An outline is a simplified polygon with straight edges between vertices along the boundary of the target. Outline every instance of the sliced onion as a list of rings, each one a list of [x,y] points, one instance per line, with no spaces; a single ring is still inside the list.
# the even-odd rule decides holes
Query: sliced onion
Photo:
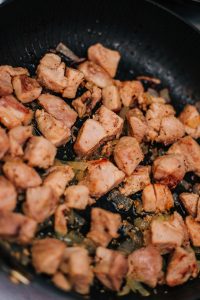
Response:
[[[67,57],[74,62],[79,63],[84,61],[86,59],[84,58],[80,58],[71,51],[65,44],[61,43],[59,43],[56,48],[56,51],[62,54]]]

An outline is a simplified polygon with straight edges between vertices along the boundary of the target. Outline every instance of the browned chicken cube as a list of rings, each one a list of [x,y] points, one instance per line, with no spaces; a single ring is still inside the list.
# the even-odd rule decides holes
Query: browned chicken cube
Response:
[[[125,136],[121,138],[120,139],[115,147],[114,152],[114,159],[119,169],[120,169],[127,174],[126,175],[130,176],[136,168],[141,161],[143,160],[144,156],[139,144],[136,139],[132,137]]]
[[[79,71],[81,71],[84,75],[85,79],[90,82],[101,88],[103,88],[109,85],[112,85],[112,79],[110,76],[102,67],[91,61],[86,61],[84,62],[78,66]]]
[[[75,122],[77,117],[77,113],[62,99],[59,97],[49,94],[42,94],[38,99],[40,105],[51,115],[56,119],[62,122],[67,128],[71,128]]]
[[[84,79],[84,74],[78,70],[71,68],[66,68],[66,72],[65,74],[67,83],[62,95],[64,97],[72,99],[75,98],[77,91],[77,90],[79,86],[82,82]]]
[[[162,279],[163,275],[162,268],[162,258],[159,252],[156,248],[151,245],[149,245],[149,246],[141,248],[137,250],[136,250],[128,256],[128,277],[136,281],[138,281],[146,284],[152,288],[156,286],[158,282]]]
[[[39,136],[34,136],[30,138],[30,139],[25,150],[24,159],[27,160],[29,165],[33,167],[37,167],[45,169],[53,165],[56,153],[56,148],[53,144],[43,137]]]
[[[185,192],[179,195],[179,198],[182,203],[184,206],[186,210],[192,217],[196,217],[197,213],[197,207],[199,199],[199,195],[193,193],[189,193]]]
[[[164,155],[159,157],[154,160],[152,170],[154,178],[156,181],[169,186],[171,188],[175,188],[178,183],[182,180],[185,175],[186,170],[185,169],[184,158],[182,155],[178,154],[167,154],[169,155]]]
[[[31,250],[32,254],[32,261],[33,265],[36,270],[37,273],[45,273],[49,275],[55,274],[62,260],[66,246],[65,245],[62,241],[52,238],[44,238],[46,239],[37,240],[34,242]]]
[[[71,285],[67,277],[61,272],[57,272],[53,275],[52,279],[52,283],[53,281],[54,285],[60,289],[61,289],[66,292],[71,290]]]
[[[187,216],[185,220],[186,225],[188,230],[190,239],[193,245],[193,246],[198,247],[200,247],[200,222],[196,221],[192,216]]]
[[[62,93],[65,88],[66,88],[67,84],[67,80],[65,76],[65,63],[61,62],[61,58],[57,55],[52,53],[47,53],[40,61],[40,63],[37,68],[37,78],[40,84],[48,89],[52,90],[55,92]]]
[[[31,167],[20,161],[7,161],[3,166],[3,171],[6,176],[16,187],[24,189],[31,187],[35,187],[41,185],[42,181],[38,173]]]
[[[115,291],[119,291],[121,287],[123,281],[125,277],[128,270],[128,267],[127,260],[124,255],[117,251],[112,250],[101,247],[98,247],[96,251],[95,264],[94,272],[96,276],[103,285],[110,289]]]
[[[103,46],[102,44],[98,43],[94,45],[93,45],[88,48],[88,59],[99,65],[108,72],[111,77],[115,77],[117,70],[118,65],[120,58],[120,54],[118,51],[109,49]]]
[[[143,190],[146,186],[150,184],[150,166],[140,166],[140,164],[130,176],[126,177],[123,183],[123,186],[119,188],[120,192],[126,196],[128,196],[134,194],[139,191]]]
[[[146,186],[143,191],[142,196],[143,209],[147,212],[163,212],[168,210],[174,206],[174,202],[172,194],[168,187],[164,185],[157,183],[155,184],[151,184]]]
[[[106,247],[113,238],[117,238],[119,236],[117,232],[118,232],[118,230],[121,225],[121,217],[119,214],[115,214],[100,208],[92,208],[91,217],[91,224],[90,231],[87,235],[87,237],[91,239],[94,243],[101,246]]]
[[[25,214],[39,223],[42,223],[54,213],[58,202],[58,198],[54,193],[53,189],[51,187],[45,186],[39,186],[41,187],[28,188],[26,192],[26,200],[23,207],[23,210]]]
[[[190,104],[186,105],[180,115],[179,114],[179,119],[183,124],[185,128],[186,133],[196,139],[200,137],[200,115],[197,109],[194,105],[188,105]]]
[[[28,125],[31,121],[34,113],[22,104],[18,102],[14,96],[10,95],[11,96],[7,96],[0,98],[0,122],[9,129],[23,124],[24,125]]]
[[[199,271],[194,251],[190,248],[189,249],[185,249],[180,247],[177,247],[171,256],[167,267],[166,282],[166,284],[172,287],[175,286],[180,285],[184,283],[191,277],[196,278],[199,272]]]
[[[33,101],[38,98],[42,91],[42,87],[39,84],[36,79],[29,77],[26,75],[21,75],[19,76],[15,76],[12,81],[13,87],[17,98],[23,103],[28,103]]]
[[[82,156],[86,156],[90,154],[96,150],[100,145],[102,141],[106,138],[107,134],[105,130],[102,125],[98,122],[92,119],[87,119],[84,123],[79,131],[76,141],[74,145],[74,149],[77,155],[81,157]]]
[[[110,85],[102,89],[102,101],[104,106],[112,111],[118,112],[121,108],[121,101],[118,88],[114,85]]]
[[[10,144],[10,148],[9,151],[12,157],[21,156],[24,154],[23,147],[23,146],[27,140],[31,137],[32,137],[32,126],[21,126],[21,125],[11,129],[8,133],[9,140]]]
[[[9,73],[4,70],[1,70],[0,68],[0,96],[6,96],[12,94],[13,90],[12,82],[11,81],[11,77]]]
[[[129,131],[130,135],[134,137],[140,144],[146,135],[148,129],[146,120],[143,114],[138,108],[134,108],[134,109],[129,110],[126,115],[127,121],[128,121]]]
[[[127,81],[121,82],[120,91],[120,95],[122,102],[124,106],[129,107],[133,105],[133,104],[140,96],[144,91],[144,89],[142,83],[139,81],[134,80],[132,81]]]
[[[65,192],[65,202],[68,208],[72,208],[81,210],[85,209],[87,205],[89,205],[93,203],[92,200],[89,195],[89,190],[86,186],[79,184],[81,185],[73,185],[68,187]]]
[[[90,161],[87,171],[86,175],[81,183],[82,184],[86,185],[89,189],[90,193],[90,196],[95,197],[100,197],[105,194],[123,181],[125,174],[121,171],[108,160],[106,159],[100,159],[98,160]]]
[[[14,67],[7,65],[3,65],[1,66],[0,67],[0,72],[3,71],[8,73],[11,77],[16,76],[25,75],[29,75],[29,73],[27,69],[26,68],[18,67]]]
[[[13,184],[3,176],[1,174],[0,179],[0,211],[12,211],[15,209],[17,202],[17,193],[15,188]]]
[[[66,235],[68,230],[67,225],[67,215],[69,211],[67,206],[66,203],[65,203],[58,205],[55,211],[54,218],[54,231],[60,236],[64,236]]]
[[[1,127],[0,128],[0,158],[1,160],[8,151],[10,146],[10,144],[9,139],[7,135],[5,130]]]

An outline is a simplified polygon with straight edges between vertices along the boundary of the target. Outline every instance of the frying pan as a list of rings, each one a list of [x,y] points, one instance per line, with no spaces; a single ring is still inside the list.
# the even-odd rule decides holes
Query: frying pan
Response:
[[[62,41],[80,57],[86,56],[86,49],[92,44],[99,42],[106,46],[119,50],[122,56],[117,77],[121,79],[131,79],[140,74],[152,75],[161,79],[163,86],[169,88],[175,107],[179,110],[187,103],[193,103],[200,99],[200,88],[199,79],[200,61],[199,57],[200,49],[200,36],[197,31],[172,14],[158,6],[153,1],[137,0],[116,1],[96,0],[76,0],[72,1],[60,0],[55,1],[51,0],[34,1],[18,0],[1,8],[0,13],[0,64],[7,64],[26,67],[33,73],[41,56],[49,50],[55,48],[58,43]],[[163,287],[158,288],[148,299],[154,300],[172,300],[178,297],[184,300],[194,300],[200,298],[200,279],[196,279],[178,287],[167,289]],[[79,295],[63,293],[51,287],[45,278],[36,277],[36,285],[41,285],[43,289],[50,289],[54,299],[79,299]],[[101,293],[94,287],[91,293],[91,299],[116,299],[116,295],[110,292]],[[131,294],[120,299],[140,299],[139,295]],[[29,293],[36,294],[32,284],[29,288]],[[68,154],[68,159],[72,159],[70,150]],[[59,154],[62,158],[62,150]]]

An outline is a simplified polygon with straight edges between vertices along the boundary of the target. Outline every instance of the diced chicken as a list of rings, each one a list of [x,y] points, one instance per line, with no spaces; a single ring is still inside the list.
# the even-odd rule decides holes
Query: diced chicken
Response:
[[[35,114],[35,116],[37,123],[39,129],[46,139],[56,146],[59,146],[67,143],[69,140],[71,134],[70,129],[65,126],[64,126],[62,122],[56,119],[51,115],[47,113],[43,110],[37,110]]]
[[[118,88],[114,85],[110,85],[102,89],[102,96],[103,100],[102,101],[104,106],[112,111],[118,112],[121,108],[121,101]]]
[[[126,116],[128,122],[129,130],[130,135],[137,139],[137,140],[140,144],[144,138],[147,132],[147,128],[148,129],[146,120],[143,114],[138,108],[134,108],[134,109],[129,110]]]
[[[38,99],[40,105],[51,115],[56,119],[62,122],[67,128],[71,128],[75,122],[77,117],[77,113],[67,104],[66,104],[64,100],[56,96],[49,94],[42,94]]]
[[[23,124],[24,125],[28,125],[31,121],[34,113],[22,104],[18,102],[14,96],[10,95],[11,96],[7,96],[0,98],[0,122],[5,126],[8,128],[12,128]]]
[[[58,202],[58,198],[54,193],[53,189],[51,187],[45,186],[39,186],[41,187],[28,188],[26,192],[26,200],[23,207],[23,210],[25,214],[39,223],[42,223],[54,213]]]
[[[200,222],[198,222],[191,216],[187,216],[185,220],[186,225],[188,230],[190,239],[193,245],[193,246],[198,247],[200,247]]]
[[[161,279],[163,275],[162,268],[162,258],[159,252],[156,248],[151,245],[136,250],[128,256],[128,277],[136,281],[142,282],[153,288],[157,285],[157,284]]]
[[[15,188],[13,184],[3,176],[1,174],[0,179],[0,211],[12,211],[15,209],[17,201],[17,193]]]
[[[10,146],[10,144],[9,139],[5,131],[1,126],[0,129],[0,158],[1,160],[8,151]]]
[[[175,286],[180,285],[184,283],[191,277],[196,278],[199,272],[197,263],[194,251],[190,248],[191,249],[186,249],[179,247],[177,247],[173,253],[171,257],[168,265],[167,268],[166,280],[166,284],[172,287]]]
[[[107,134],[107,139],[110,139],[116,136],[117,139],[121,134],[123,127],[124,120],[115,113],[108,109],[103,105],[98,109],[98,110],[94,116],[94,119],[100,123],[104,128]]]
[[[77,155],[81,157],[82,156],[86,156],[90,154],[96,150],[100,145],[102,141],[106,138],[107,134],[105,130],[102,125],[98,122],[92,119],[87,119],[79,131],[76,141],[74,145],[74,149]]]
[[[14,67],[7,65],[4,65],[0,66],[0,72],[3,71],[8,73],[11,77],[23,75],[29,75],[29,73],[27,69],[26,68],[18,67]]]
[[[121,171],[108,160],[106,159],[100,159],[98,160],[90,161],[87,171],[86,175],[81,183],[82,184],[86,185],[89,189],[90,193],[90,196],[95,197],[100,197],[105,194],[123,181],[125,174]]]
[[[185,164],[186,168],[186,172],[190,172],[191,171],[195,172],[199,177],[200,175],[200,147],[198,143],[193,139],[189,136],[185,136],[187,137],[182,138],[171,146],[168,151],[169,154],[178,154],[178,155],[182,154],[184,157]]]
[[[52,283],[53,281],[54,285],[60,289],[61,289],[66,292],[71,290],[71,285],[69,281],[64,274],[60,272],[56,272],[52,278]]]
[[[124,186],[119,188],[120,192],[126,196],[128,196],[136,193],[139,191],[143,190],[146,186],[150,184],[150,167],[148,166],[138,166],[135,170],[130,176],[126,177],[124,181],[123,185]]]
[[[36,232],[37,227],[37,223],[34,220],[19,213],[17,213],[1,211],[0,214],[0,237],[4,239],[4,238],[9,239],[9,240],[18,242],[21,244],[26,244],[30,243],[32,239],[33,239]]]
[[[95,259],[96,263],[94,270],[94,272],[96,276],[100,281],[103,285],[110,289],[115,291],[119,291],[128,269],[127,260],[124,255],[117,251],[112,250],[101,247],[98,247],[96,251],[96,255]]]
[[[153,163],[153,167],[152,170],[154,178],[156,181],[169,186],[171,188],[175,188],[178,183],[182,180],[185,175],[186,170],[185,169],[184,158],[182,155],[178,154],[167,154],[169,155],[164,155],[157,158],[155,160]]]
[[[27,160],[29,165],[33,167],[37,167],[45,169],[53,165],[56,153],[56,148],[53,144],[43,137],[39,136],[34,136],[30,138],[30,139],[25,150],[24,159]]]
[[[65,188],[68,183],[72,180],[75,174],[74,173],[71,167],[67,165],[62,165],[64,166],[55,166],[51,168],[50,169],[48,174],[45,178],[43,183],[45,187],[46,186],[50,186],[53,189],[55,194],[59,197],[64,194]]]
[[[32,137],[32,126],[19,126],[12,128],[8,133],[10,145],[9,153],[10,151],[11,156],[15,157],[18,156],[22,156],[24,152],[23,150],[23,146],[26,141],[31,137]]]
[[[148,92],[144,92],[139,95],[138,100],[139,107],[143,110],[146,111],[149,106],[154,103],[166,104],[166,100],[163,98],[158,96],[158,94],[154,95],[153,96],[150,92],[146,91]]]
[[[188,105],[185,106],[184,109],[179,116],[179,119],[183,124],[185,128],[186,133],[196,139],[200,137],[200,115],[196,107],[188,104]]]
[[[181,216],[176,212],[174,212],[174,214],[170,216],[170,218],[165,220],[159,219],[160,218],[154,219],[151,223],[151,241],[154,246],[158,248],[161,252],[162,253],[166,253],[179,246],[188,244],[188,234],[187,229]]]
[[[134,80],[132,81],[127,81],[121,82],[121,86],[119,92],[120,90],[120,95],[122,102],[124,106],[129,107],[133,105],[133,104],[139,97],[144,91],[144,88],[141,82],[139,81]]]
[[[1,70],[0,68],[0,96],[6,96],[12,94],[13,90],[11,79],[11,77],[9,73],[4,70]]]
[[[197,206],[199,199],[199,195],[192,193],[188,193],[184,192],[186,193],[181,193],[179,196],[180,201],[181,201],[184,206],[186,210],[192,217],[196,217],[197,213]]]
[[[125,136],[121,138],[120,139],[115,147],[114,152],[114,159],[119,169],[120,169],[127,174],[126,175],[130,176],[136,168],[141,161],[143,160],[144,156],[139,144],[136,139],[132,137]]]
[[[32,252],[32,262],[34,267],[38,273],[45,273],[49,275],[55,274],[62,260],[64,253],[66,247],[64,243],[59,240],[52,238],[47,238],[40,240],[36,240],[33,244],[31,252]]]
[[[62,204],[61,204],[56,208],[54,218],[54,229],[56,233],[62,236],[64,236],[66,235],[68,230],[67,225],[67,217],[68,209],[66,203]]]
[[[100,208],[92,208],[91,217],[91,224],[90,231],[87,235],[87,237],[91,239],[94,243],[101,246],[106,247],[113,238],[117,238],[118,236],[118,230],[121,225],[121,217],[119,214],[115,214]]]
[[[78,70],[71,68],[66,68],[66,74],[65,72],[66,79],[67,81],[66,86],[63,92],[62,96],[70,99],[75,98],[77,91],[77,90],[79,86],[82,82],[84,78],[84,74]]]
[[[29,77],[26,75],[22,75],[18,76],[15,76],[12,81],[13,87],[17,98],[23,103],[28,103],[33,101],[38,98],[41,93],[42,89],[42,88],[39,84],[36,79]]]
[[[57,55],[52,53],[47,53],[40,61],[40,63],[37,68],[37,74],[38,80],[40,84],[48,89],[52,90],[55,92],[62,93],[63,91],[67,86],[67,79],[65,76],[65,63],[61,62],[61,58]]]
[[[85,186],[80,184],[81,185],[73,185],[68,187],[65,192],[65,201],[68,208],[80,209],[81,210],[85,209],[87,205],[89,205],[93,203],[93,202],[89,195],[89,191],[88,187]]]
[[[93,45],[88,48],[88,59],[99,65],[108,72],[108,73],[111,77],[115,77],[117,70],[118,65],[120,58],[120,54],[118,51],[109,49],[103,46],[102,44],[98,43],[94,45]]]
[[[35,187],[41,185],[42,181],[38,173],[31,167],[20,161],[7,161],[3,166],[3,171],[6,176],[16,187],[24,189],[31,187]]]
[[[78,66],[79,71],[81,71],[84,75],[85,79],[90,82],[101,88],[103,88],[109,85],[112,85],[112,79],[108,73],[100,66],[91,61],[86,61],[84,62]]]
[[[171,192],[167,186],[157,183],[155,184],[151,184],[146,186],[143,191],[142,196],[143,209],[147,212],[163,212],[167,210],[168,210],[174,206],[173,196],[172,196]]]

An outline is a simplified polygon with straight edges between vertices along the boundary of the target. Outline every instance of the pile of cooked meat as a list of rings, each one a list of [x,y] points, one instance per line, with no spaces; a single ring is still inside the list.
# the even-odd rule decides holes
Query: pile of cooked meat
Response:
[[[88,294],[92,285],[101,284],[106,288],[123,294],[135,289],[145,291],[146,287],[154,288],[158,285],[178,286],[197,276],[199,271],[195,251],[200,245],[200,184],[191,185],[175,197],[174,191],[180,186],[188,175],[198,178],[200,174],[200,147],[196,140],[200,137],[200,115],[195,105],[186,105],[178,116],[165,89],[158,92],[160,81],[155,78],[141,76],[134,80],[122,81],[114,79],[120,58],[119,52],[107,48],[100,44],[89,46],[87,60],[80,60],[76,65],[68,65],[62,56],[51,52],[44,55],[37,66],[36,73],[31,77],[27,69],[5,65],[0,66],[0,154],[1,164],[0,187],[0,238],[12,245],[19,244],[26,252],[37,273],[47,274],[58,288],[68,291],[72,289],[81,294]],[[68,159],[59,160],[57,155],[60,150],[73,146],[74,160]],[[101,208],[101,202],[115,203],[115,209],[106,209],[106,204]],[[52,232],[41,231],[48,226],[53,228]],[[179,206],[183,208],[184,213],[180,215]]]

